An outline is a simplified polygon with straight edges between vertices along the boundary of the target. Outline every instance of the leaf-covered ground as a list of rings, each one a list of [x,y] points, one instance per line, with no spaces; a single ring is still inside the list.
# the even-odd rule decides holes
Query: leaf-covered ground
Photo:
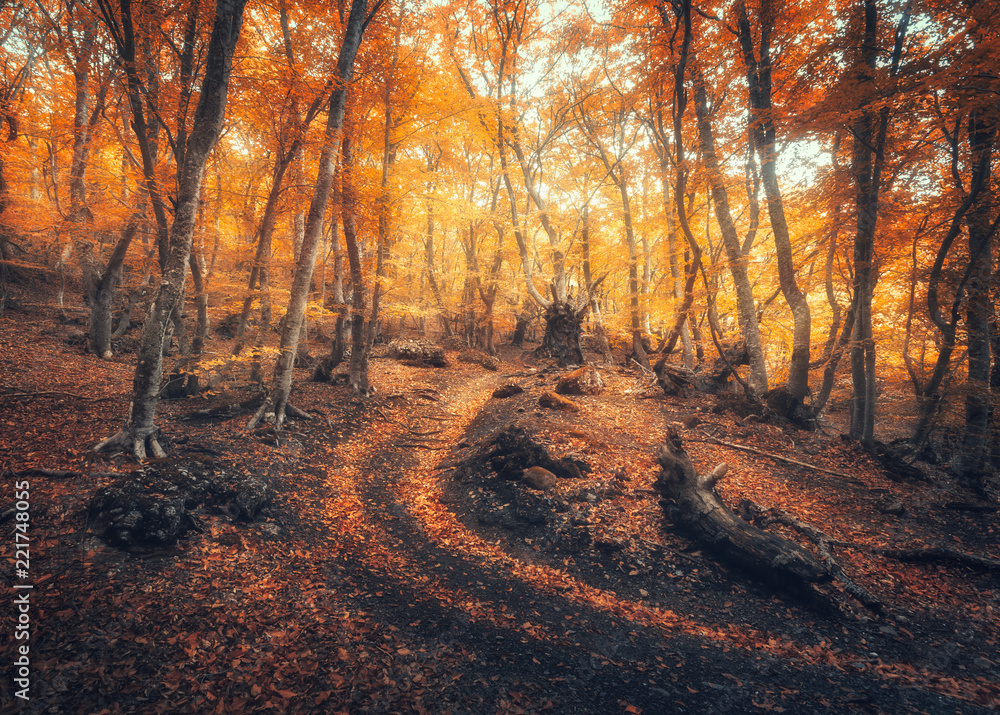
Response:
[[[246,398],[238,376],[232,392],[162,403],[159,415],[172,458],[210,458],[224,469],[264,475],[279,494],[265,521],[233,524],[224,514],[205,514],[200,529],[174,547],[125,554],[102,544],[89,530],[85,502],[110,476],[133,467],[126,459],[97,457],[88,448],[116,429],[127,408],[132,370],[130,354],[106,363],[66,343],[71,329],[40,310],[6,313],[0,321],[0,462],[4,470],[3,512],[12,506],[14,477],[31,481],[31,712],[408,712],[447,713],[879,712],[982,713],[1000,706],[1000,658],[997,653],[1000,574],[963,566],[898,562],[873,553],[872,548],[942,546],[973,554],[1000,557],[996,513],[947,508],[976,499],[939,474],[932,483],[897,483],[833,430],[815,433],[742,421],[704,397],[676,399],[650,393],[633,373],[608,365],[604,395],[577,398],[580,413],[556,413],[536,403],[561,373],[507,348],[497,373],[450,357],[449,368],[418,368],[380,357],[371,364],[376,396],[361,400],[343,388],[297,379],[294,402],[316,416],[281,433],[243,430],[248,414],[204,418],[197,411]],[[732,469],[719,488],[729,506],[747,498],[764,508],[779,507],[837,540],[834,552],[849,577],[887,604],[887,616],[875,616],[832,584],[811,595],[778,591],[726,566],[669,528],[653,487],[658,469],[653,455],[669,424],[678,428],[700,472],[724,460]],[[594,467],[583,479],[565,479],[548,495],[470,469],[474,456],[497,431],[512,424],[524,425],[543,438],[554,456],[575,455]],[[512,381],[526,390],[511,399],[490,398],[495,388]],[[3,581],[12,579],[13,549],[7,549]],[[12,702],[10,676],[0,683],[5,706]],[[764,455],[778,455],[828,470],[797,466]]]

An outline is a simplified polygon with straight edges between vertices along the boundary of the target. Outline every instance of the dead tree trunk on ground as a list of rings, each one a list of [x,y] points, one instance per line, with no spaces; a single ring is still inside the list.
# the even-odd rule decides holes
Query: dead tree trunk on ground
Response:
[[[761,530],[742,520],[724,505],[714,488],[729,469],[723,462],[708,474],[698,475],[677,434],[668,431],[667,439],[658,454],[658,460],[663,469],[656,483],[657,488],[669,501],[666,514],[681,530],[731,563],[782,585],[797,585],[829,580],[830,574],[823,564],[797,544]]]

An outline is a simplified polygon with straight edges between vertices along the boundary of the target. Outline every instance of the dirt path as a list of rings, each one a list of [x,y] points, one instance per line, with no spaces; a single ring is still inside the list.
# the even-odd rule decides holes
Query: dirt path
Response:
[[[423,373],[429,378],[388,399],[385,424],[377,430],[365,430],[336,450],[347,458],[326,475],[325,488],[337,497],[326,504],[322,521],[342,536],[336,547],[337,574],[362,590],[355,600],[372,619],[399,639],[406,654],[447,652],[461,669],[461,676],[425,682],[420,704],[434,711],[480,712],[507,707],[564,712],[740,712],[781,707],[797,712],[818,711],[857,704],[885,711],[940,708],[940,695],[894,685],[890,665],[884,678],[870,668],[869,658],[837,657],[832,649],[788,642],[753,628],[682,617],[669,610],[648,608],[577,578],[521,544],[487,538],[464,525],[449,508],[449,470],[465,452],[458,445],[502,378],[482,372],[475,374]],[[360,700],[352,704],[391,712],[393,704]],[[323,469],[328,457],[315,461],[312,468]]]
[[[637,400],[631,374],[608,369],[606,394],[581,400],[583,412],[563,416],[537,409],[537,396],[557,375],[507,362],[497,374],[463,362],[442,370],[412,368],[384,359],[373,363],[379,395],[362,401],[340,387],[296,381],[296,403],[318,416],[277,435],[265,430],[245,433],[246,416],[186,421],[202,401],[164,402],[160,419],[176,458],[216,458],[221,468],[267,475],[279,493],[276,508],[264,523],[240,524],[214,513],[201,516],[201,531],[166,549],[130,554],[105,547],[88,530],[85,501],[102,482],[90,472],[128,470],[128,460],[96,461],[86,448],[119,421],[129,385],[128,365],[60,355],[59,339],[41,331],[11,342],[0,361],[10,430],[0,458],[11,471],[35,466],[77,469],[83,477],[32,476],[32,572],[37,578],[31,655],[35,712],[334,712],[521,713],[806,712],[987,712],[997,704],[995,576],[931,567],[885,570],[884,564],[844,556],[851,573],[895,605],[910,604],[908,621],[875,621],[863,614],[816,611],[724,567],[663,527],[661,509],[650,489],[656,470],[650,455],[666,424],[692,413],[694,401]],[[522,486],[459,478],[455,469],[494,431],[520,419],[543,425],[554,450],[578,453],[594,464],[594,475],[536,499],[561,518],[577,515],[595,541],[585,548],[552,539],[551,524],[499,523],[492,518],[508,497],[526,497]],[[729,459],[734,477],[722,486],[730,503],[742,495],[811,512],[826,531],[860,540],[872,523],[864,489],[752,459],[692,439],[690,450],[701,465]],[[918,519],[879,524],[877,536],[936,540],[955,526],[930,512]],[[704,430],[727,424],[728,438],[773,452],[799,436],[761,429],[743,434],[727,418],[702,413]],[[823,452],[803,457],[871,481],[861,463],[833,450],[828,439]],[[961,514],[971,542],[992,543],[988,524]],[[489,399],[494,387],[511,379],[525,386],[525,394],[503,401]],[[946,500],[927,491],[907,504]],[[86,392],[93,375],[101,375],[101,393]],[[15,409],[32,416],[19,430]]]

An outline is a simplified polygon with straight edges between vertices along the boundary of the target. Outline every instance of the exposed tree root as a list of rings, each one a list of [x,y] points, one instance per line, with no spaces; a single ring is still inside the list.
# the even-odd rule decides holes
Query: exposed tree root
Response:
[[[264,393],[260,393],[250,398],[237,403],[229,403],[195,411],[189,415],[177,418],[182,421],[192,421],[202,419],[222,418],[229,417],[251,410],[256,410],[260,405],[264,397]]]
[[[116,434],[100,442],[92,448],[96,452],[110,452],[121,451],[129,453],[138,460],[143,461],[150,456],[159,459],[165,458],[167,454],[160,444],[157,438],[159,431],[157,427],[142,429],[127,425]]]
[[[249,421],[246,427],[247,430],[252,430],[262,423],[274,424],[276,430],[282,430],[287,417],[293,417],[298,419],[309,420],[312,416],[288,402],[275,408],[273,398],[268,397],[263,402]]]

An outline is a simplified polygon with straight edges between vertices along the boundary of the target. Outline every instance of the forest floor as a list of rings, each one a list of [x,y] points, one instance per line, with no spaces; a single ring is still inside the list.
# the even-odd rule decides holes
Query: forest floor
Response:
[[[376,356],[370,368],[376,395],[362,400],[344,387],[313,383],[299,370],[292,399],[315,419],[291,422],[286,431],[244,430],[249,413],[207,419],[195,413],[213,405],[238,402],[250,393],[244,382],[212,395],[162,402],[157,416],[171,459],[209,458],[222,469],[260,475],[278,494],[260,522],[236,523],[223,513],[205,513],[197,531],[171,547],[122,552],[96,539],[87,516],[87,500],[115,474],[135,467],[125,458],[93,454],[92,445],[117,430],[127,410],[134,354],[101,361],[70,342],[75,328],[56,321],[53,310],[23,306],[0,317],[0,466],[4,471],[1,513],[13,508],[15,479],[30,481],[30,699],[24,711],[97,713],[142,712],[556,713],[777,712],[975,713],[1000,708],[1000,573],[943,563],[904,563],[874,554],[872,547],[945,547],[1000,558],[997,512],[953,508],[983,504],[940,472],[922,484],[890,481],[874,461],[832,430],[809,432],[768,424],[745,424],[730,412],[715,413],[713,397],[665,398],[624,367],[599,366],[607,387],[599,396],[575,397],[580,413],[552,412],[537,404],[562,371],[505,347],[498,372],[455,359],[445,368],[420,368]],[[764,508],[779,507],[839,540],[833,550],[848,576],[886,604],[886,615],[872,614],[832,583],[806,595],[774,588],[724,564],[670,528],[654,488],[657,448],[670,424],[677,428],[700,473],[725,460],[731,470],[718,489],[730,507],[747,498]],[[545,442],[553,456],[573,455],[594,469],[545,493],[481,472],[475,459],[498,431],[518,424]],[[11,672],[3,673],[0,708],[15,710]],[[525,391],[507,399],[491,398],[494,389],[513,381]],[[13,545],[10,538],[2,582],[13,581]],[[766,455],[784,457],[828,470],[796,465]]]

